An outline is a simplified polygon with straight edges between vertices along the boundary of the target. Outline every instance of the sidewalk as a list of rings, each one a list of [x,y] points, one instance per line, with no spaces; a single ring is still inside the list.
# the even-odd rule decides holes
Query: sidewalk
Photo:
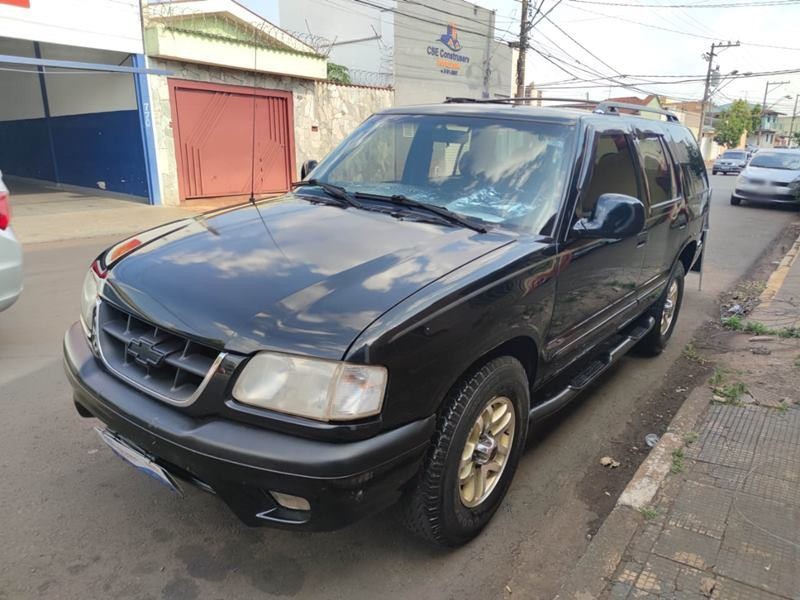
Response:
[[[762,295],[762,303],[738,325],[743,331],[721,330],[696,343],[699,360],[711,360],[716,366],[708,385],[696,389],[661,440],[621,496],[619,502],[560,594],[561,599],[611,598],[757,600],[800,600],[800,383],[800,260],[784,259]],[[659,468],[664,472],[656,494],[646,491]],[[685,418],[690,412],[701,417]]]
[[[9,177],[8,186],[11,192],[12,226],[17,237],[24,245],[80,238],[111,236],[121,237],[170,221],[192,216],[198,212],[186,208],[153,206],[104,194],[72,191],[44,185],[16,181]]]

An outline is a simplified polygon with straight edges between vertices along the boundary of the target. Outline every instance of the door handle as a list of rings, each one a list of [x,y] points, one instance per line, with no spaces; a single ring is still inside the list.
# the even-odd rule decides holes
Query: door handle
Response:
[[[635,247],[640,248],[646,245],[648,240],[648,232],[643,232],[637,235],[637,243]]]

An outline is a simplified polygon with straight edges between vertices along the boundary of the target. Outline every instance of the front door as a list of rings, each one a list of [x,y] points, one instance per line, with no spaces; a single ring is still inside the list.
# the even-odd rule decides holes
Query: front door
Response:
[[[646,248],[642,236],[634,236],[623,240],[579,238],[569,226],[564,245],[560,250],[560,267],[556,287],[556,299],[547,346],[549,357],[559,362],[580,353],[607,335],[622,323],[636,314],[636,294]],[[638,173],[633,140],[627,131],[617,129],[597,133],[593,138],[589,172],[576,203],[572,224],[581,218],[592,216],[599,196],[604,193],[621,193],[644,200]]]

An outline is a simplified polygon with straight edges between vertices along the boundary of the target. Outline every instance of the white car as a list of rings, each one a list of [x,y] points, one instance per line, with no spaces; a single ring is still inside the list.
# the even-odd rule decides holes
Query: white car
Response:
[[[11,214],[9,202],[9,192],[2,179],[2,172],[0,172],[0,311],[4,310],[12,305],[22,292],[23,284],[22,257],[22,249],[11,228]]]
[[[800,208],[800,149],[763,149],[754,156],[738,178],[730,201],[732,205],[740,205],[743,201],[792,205]]]

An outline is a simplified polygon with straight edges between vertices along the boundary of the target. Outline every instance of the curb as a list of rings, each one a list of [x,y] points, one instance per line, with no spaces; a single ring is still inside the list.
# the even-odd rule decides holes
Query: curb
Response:
[[[760,296],[759,308],[767,308],[780,290],[789,271],[800,254],[800,236],[797,239],[768,279],[765,288]]]
[[[615,506],[575,566],[555,598],[559,600],[590,600],[600,597],[621,560],[627,547],[643,520],[640,510],[650,504],[671,468],[672,452],[684,445],[683,436],[692,430],[709,404],[709,392],[702,384],[694,389],[673,418],[665,433],[640,466],[621,494]]]

